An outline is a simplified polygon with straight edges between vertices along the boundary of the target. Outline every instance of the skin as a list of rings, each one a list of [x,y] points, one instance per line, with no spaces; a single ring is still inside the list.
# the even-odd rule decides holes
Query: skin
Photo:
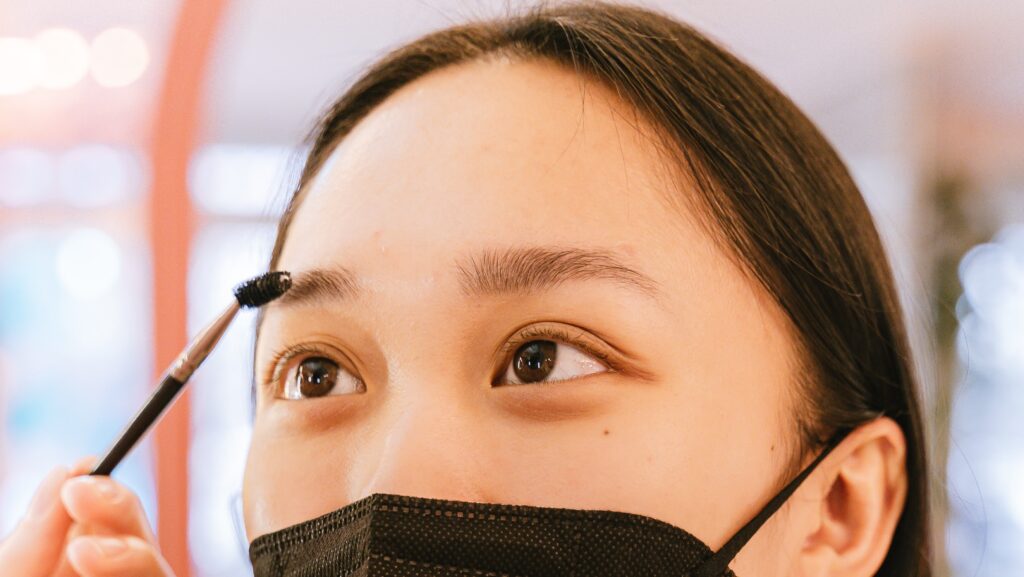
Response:
[[[343,140],[311,183],[286,240],[278,268],[301,275],[307,270],[346,267],[362,290],[361,297],[268,305],[256,349],[257,378],[269,381],[276,352],[306,343],[326,347],[330,354],[306,354],[284,364],[282,379],[261,386],[242,496],[249,540],[323,514],[377,492],[459,500],[622,511],[649,516],[679,526],[717,549],[784,485],[797,444],[794,423],[795,348],[791,328],[777,306],[696,223],[684,200],[693,190],[652,147],[649,128],[611,91],[549,63],[492,60],[444,68],[406,86],[373,111]],[[906,495],[905,442],[898,425],[885,417],[858,428],[828,457],[730,565],[738,575],[872,576],[884,559]],[[42,518],[30,515],[0,547],[0,565],[17,576],[71,575],[68,562],[83,576],[126,574],[171,575],[157,552],[136,497],[111,480],[115,498],[104,498],[93,484],[65,481],[62,493],[44,487],[37,499],[52,504]],[[545,289],[471,296],[462,288],[458,266],[479,252],[517,247],[602,250],[649,278],[656,293],[604,278],[569,280]],[[525,327],[566,327],[575,341],[558,344],[558,382],[503,384],[509,361],[500,350]],[[332,395],[307,399],[281,399],[281,385],[305,358],[333,356],[343,375]],[[127,544],[130,556],[101,558],[74,532],[92,531]],[[587,353],[581,343],[597,348],[615,367]]]
[[[278,267],[300,275],[304,271],[345,267],[363,290],[360,297],[267,306],[256,354],[257,377],[269,380],[277,352],[303,343],[329,347],[344,376],[334,395],[298,400],[280,398],[281,381],[261,387],[244,488],[245,518],[250,539],[328,512],[377,491],[458,500],[625,511],[649,516],[683,527],[716,549],[778,491],[796,443],[793,419],[794,346],[785,317],[769,298],[697,224],[678,199],[693,193],[652,146],[651,132],[613,92],[548,62],[490,60],[441,69],[406,86],[375,109],[340,143],[310,185],[288,233]],[[850,437],[742,552],[732,567],[741,575],[870,575],[883,558],[904,499],[903,438],[894,422],[880,419]],[[543,290],[469,297],[460,285],[457,265],[482,250],[526,247],[603,249],[655,281],[657,297],[605,279],[571,280]],[[621,367],[569,371],[571,381],[494,386],[508,365],[497,352],[520,328],[538,324],[566,326],[603,346]],[[284,364],[285,381],[303,359],[322,355],[313,352]],[[366,391],[351,389],[352,378],[361,379]]]
[[[69,467],[57,466],[43,479],[24,516],[12,532],[0,545],[0,566],[5,574],[17,577],[102,577],[124,575],[147,577],[164,577],[173,575],[167,562],[160,556],[156,539],[136,494],[113,478],[85,475],[98,461],[97,456],[87,456]]]

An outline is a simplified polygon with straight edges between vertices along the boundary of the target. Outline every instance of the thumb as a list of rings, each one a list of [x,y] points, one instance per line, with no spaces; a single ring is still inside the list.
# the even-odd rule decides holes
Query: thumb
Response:
[[[51,574],[62,554],[66,536],[72,521],[59,497],[61,487],[70,474],[69,470],[63,466],[59,466],[50,471],[40,484],[30,504],[28,512],[15,528],[7,539],[0,544],[0,565],[6,574],[22,577],[43,577]]]

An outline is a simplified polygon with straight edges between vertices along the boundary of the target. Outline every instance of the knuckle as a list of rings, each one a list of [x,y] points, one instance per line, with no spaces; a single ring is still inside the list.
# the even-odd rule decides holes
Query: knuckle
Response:
[[[103,479],[105,495],[113,502],[119,502],[124,501],[133,495],[130,489],[116,480],[108,477]]]
[[[148,519],[140,499],[133,494],[127,498],[120,504],[118,513],[114,515],[115,519],[111,521],[118,529],[131,535],[133,539],[138,539],[140,542],[152,544],[154,537],[150,528]]]
[[[142,512],[142,505],[141,500],[138,495],[126,487],[122,486],[119,489],[119,501],[124,508],[134,511]]]
[[[88,487],[90,505],[77,507],[76,520],[90,524],[101,525],[118,532],[124,531],[145,533],[148,523],[142,502],[138,495],[123,485],[111,479],[101,478],[94,478],[77,482]]]

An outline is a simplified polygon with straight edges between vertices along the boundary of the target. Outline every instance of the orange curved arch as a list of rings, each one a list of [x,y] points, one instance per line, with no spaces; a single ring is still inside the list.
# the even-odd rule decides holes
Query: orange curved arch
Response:
[[[168,365],[187,343],[187,307],[186,294],[189,253],[195,217],[188,193],[186,179],[189,160],[197,142],[206,74],[226,0],[182,0],[172,37],[152,126],[149,147],[152,166],[152,182],[148,205],[149,235],[152,254],[154,361],[158,370]],[[188,546],[188,457],[190,421],[189,395],[187,389],[158,424],[155,434],[155,471],[158,512],[158,534],[161,550],[178,577],[187,577],[193,573]]]

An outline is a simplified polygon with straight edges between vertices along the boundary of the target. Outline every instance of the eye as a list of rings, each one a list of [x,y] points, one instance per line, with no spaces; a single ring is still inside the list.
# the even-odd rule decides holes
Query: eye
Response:
[[[303,345],[288,352],[275,364],[276,368],[270,382],[275,384],[280,382],[283,373],[284,381],[276,395],[283,399],[298,400],[334,395],[340,395],[365,392],[365,384],[331,357],[323,348],[316,345]],[[292,363],[296,358],[298,362]]]
[[[514,350],[507,362],[500,384],[522,384],[564,381],[581,378],[588,375],[605,372],[615,372],[608,365],[607,356],[591,345],[569,335],[567,330],[554,328],[535,328],[524,335],[520,335],[513,344],[506,346],[506,350]],[[552,337],[543,339],[531,338],[537,336]]]

